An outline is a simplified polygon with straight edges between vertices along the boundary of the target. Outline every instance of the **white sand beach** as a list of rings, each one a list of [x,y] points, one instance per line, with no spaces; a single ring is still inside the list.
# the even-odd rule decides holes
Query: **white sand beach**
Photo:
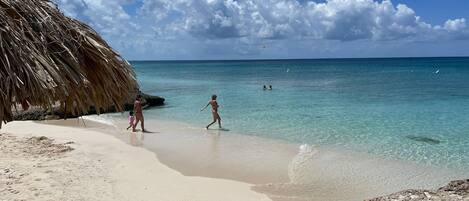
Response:
[[[452,180],[468,177],[467,173],[445,169],[423,166],[408,162],[377,158],[364,154],[339,152],[322,148],[303,147],[275,140],[224,132],[220,133],[215,130],[204,131],[182,123],[165,121],[151,123],[150,130],[157,132],[143,134],[125,131],[125,125],[118,122],[112,126],[97,122],[103,117],[92,116],[83,122],[76,119],[35,122],[12,122],[2,127],[0,139],[0,200],[121,200],[144,201],[149,200],[232,201],[260,201],[264,200],[285,201],[350,201],[367,199],[407,189],[435,189]]]
[[[123,200],[142,201],[146,200],[171,201],[177,200],[204,201],[234,200],[252,201],[270,200],[267,196],[253,191],[250,184],[229,180],[184,176],[180,173],[159,162],[155,154],[142,148],[132,146],[112,136],[94,130],[44,124],[32,122],[14,122],[6,124],[1,130],[0,151],[0,200],[84,200],[88,201],[97,200]],[[26,140],[34,136],[44,136],[48,138],[35,138],[31,140]],[[51,145],[48,139],[54,139]],[[73,150],[66,147],[70,146]]]

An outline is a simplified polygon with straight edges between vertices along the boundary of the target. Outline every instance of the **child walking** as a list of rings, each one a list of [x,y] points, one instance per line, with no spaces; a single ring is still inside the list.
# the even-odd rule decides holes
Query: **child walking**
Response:
[[[128,125],[127,130],[130,128],[134,126],[134,121],[135,119],[133,111],[130,111],[129,114],[129,127]]]

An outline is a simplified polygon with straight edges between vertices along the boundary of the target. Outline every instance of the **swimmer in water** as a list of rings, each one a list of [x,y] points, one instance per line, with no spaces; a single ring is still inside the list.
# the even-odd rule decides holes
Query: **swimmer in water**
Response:
[[[212,125],[218,121],[219,127],[220,128],[222,128],[221,123],[221,118],[219,114],[218,115],[218,110],[219,106],[216,100],[217,99],[217,95],[212,95],[211,99],[207,104],[206,106],[201,109],[201,111],[205,110],[210,104],[212,107],[212,111],[213,121],[209,124],[206,126],[206,130],[207,129]]]

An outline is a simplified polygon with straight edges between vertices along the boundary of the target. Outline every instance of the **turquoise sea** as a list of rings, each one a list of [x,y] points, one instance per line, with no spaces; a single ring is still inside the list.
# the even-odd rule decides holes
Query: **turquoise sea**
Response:
[[[414,161],[423,164],[454,168],[469,168],[469,58],[394,58],[392,59],[330,59],[308,60],[206,61],[135,61],[131,63],[134,67],[143,91],[166,98],[166,106],[148,110],[145,114],[147,119],[160,119],[180,121],[202,128],[212,120],[209,110],[200,113],[200,108],[206,104],[212,94],[218,94],[223,126],[230,132],[284,140],[295,143],[324,146],[345,150],[369,153],[384,157]],[[262,90],[263,85],[273,85],[273,90]]]

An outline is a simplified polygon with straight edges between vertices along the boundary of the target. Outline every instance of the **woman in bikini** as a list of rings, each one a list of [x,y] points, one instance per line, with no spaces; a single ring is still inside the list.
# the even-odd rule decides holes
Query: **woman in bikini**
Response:
[[[134,132],[137,130],[135,129],[138,123],[141,122],[141,126],[142,132],[147,132],[144,127],[144,121],[143,112],[142,108],[141,95],[137,95],[137,97],[134,103],[134,110],[135,122],[132,128],[133,133]]]
[[[217,96],[216,95],[212,95],[211,100],[208,102],[206,106],[201,109],[201,111],[205,110],[210,104],[212,107],[212,111],[213,121],[209,124],[206,126],[206,130],[207,129],[216,122],[218,121],[219,127],[220,128],[222,128],[221,123],[221,118],[219,114],[218,113],[218,108],[219,106],[216,100],[217,98]]]

